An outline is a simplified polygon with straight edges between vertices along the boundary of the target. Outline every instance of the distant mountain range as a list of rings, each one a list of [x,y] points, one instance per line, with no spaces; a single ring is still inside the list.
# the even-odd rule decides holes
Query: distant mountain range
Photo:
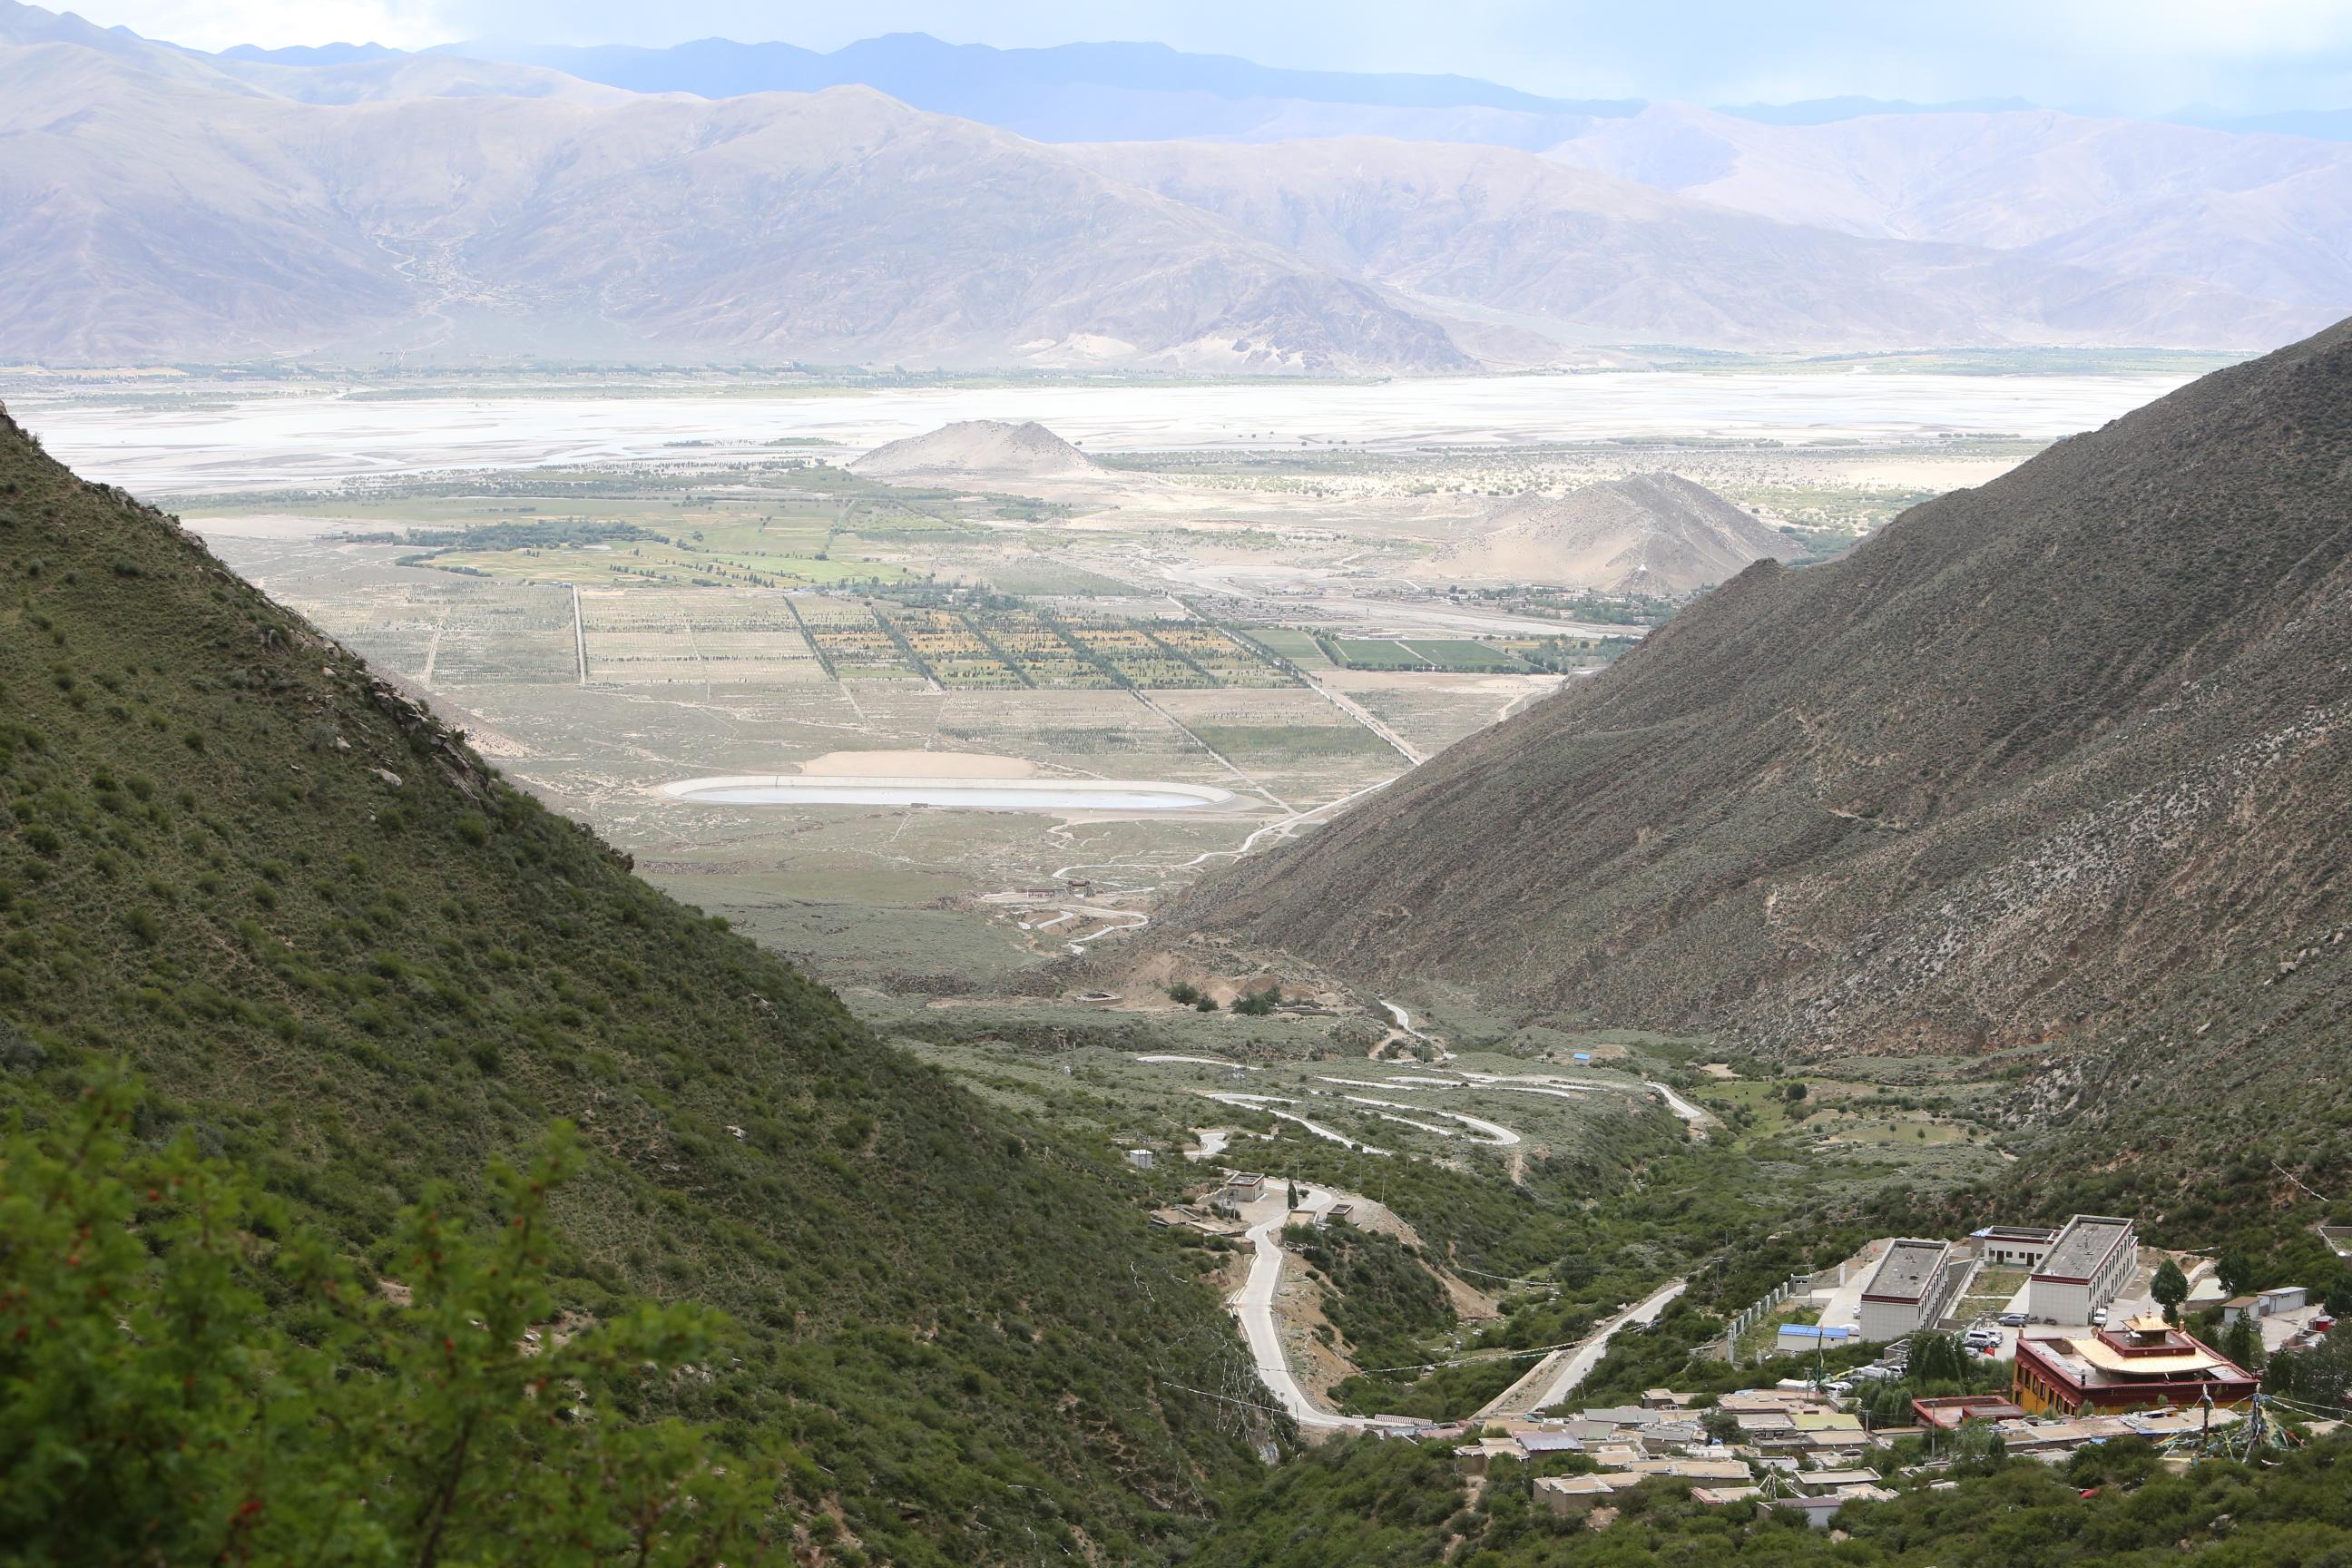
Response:
[[[2343,750],[2352,715],[2352,535],[2344,494],[2352,457],[2352,321],[2263,360],[2215,374],[2101,430],[2068,439],[1998,480],[1916,507],[1841,560],[1796,571],[1759,562],[1683,613],[1603,674],[1457,745],[1308,838],[1216,874],[1153,929],[1286,949],[1373,984],[1475,988],[1486,1017],[1521,1009],[1628,1028],[1725,1031],[1763,1049],[1802,1056],[2011,1053],[2036,1114],[2074,1131],[2137,1129],[2144,1160],[2165,1142],[2336,1138],[2352,1101],[2342,1042],[2352,1021],[2352,910],[2341,871],[2352,851]]]
[[[832,53],[713,42],[669,50],[400,52],[366,45],[201,54],[0,0],[0,359],[209,361],[292,354],[360,363],[572,359],[1143,369],[1199,374],[1427,374],[1591,362],[1595,349],[1630,345],[1814,351],[2062,345],[2252,349],[2292,339],[2352,305],[2352,146],[2018,110],[1840,103],[1788,106],[1788,124],[1683,107],[1549,100],[1463,79],[1283,71],[1139,45],[992,51],[899,36]]]
[[[1160,44],[1107,43],[1013,49],[945,43],[923,34],[894,34],[823,54],[781,43],[745,44],[713,38],[660,49],[623,47],[566,47],[478,42],[447,47],[451,55],[539,67],[639,92],[687,92],[708,98],[866,85],[917,108],[992,124],[1048,142],[1181,139],[1266,139],[1354,132],[1422,138],[1493,140],[1527,147],[1549,144],[1601,118],[1637,111],[1638,100],[1557,100],[1458,76],[1378,74],[1276,69],[1228,57],[1183,53]]]

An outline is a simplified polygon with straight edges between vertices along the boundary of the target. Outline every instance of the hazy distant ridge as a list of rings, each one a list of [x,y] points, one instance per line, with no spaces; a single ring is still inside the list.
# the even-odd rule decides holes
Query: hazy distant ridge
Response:
[[[306,355],[367,363],[579,358],[1347,375],[1448,373],[1591,361],[1597,344],[1819,351],[2066,345],[2243,350],[2304,333],[2352,301],[2352,254],[2326,237],[2352,232],[2352,150],[2313,142],[2032,113],[1916,113],[1783,126],[1688,109],[1562,105],[1461,79],[1296,73],[1130,46],[971,54],[913,37],[818,57],[776,46],[775,59],[838,75],[923,70],[986,93],[1013,60],[1034,76],[1004,102],[1084,109],[1099,79],[1177,84],[1185,103],[1245,106],[1253,138],[1278,128],[1301,139],[1251,146],[1186,140],[1050,145],[854,87],[710,99],[637,93],[536,65],[352,47],[205,56],[0,0],[0,357],[71,363]],[[1497,145],[1326,134],[1365,117],[1410,137],[1444,119],[1465,136],[1531,137],[1545,157]],[[1220,97],[1273,88],[1331,100]]]

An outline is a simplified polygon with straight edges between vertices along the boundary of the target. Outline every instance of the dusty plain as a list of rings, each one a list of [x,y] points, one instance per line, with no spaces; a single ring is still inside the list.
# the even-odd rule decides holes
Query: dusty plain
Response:
[[[1509,496],[1664,469],[1710,487],[1819,558],[1840,552],[1922,498],[1998,476],[2058,434],[2154,396],[2178,377],[2169,367],[1996,377],[1866,365],[1393,384],[832,387],[698,377],[459,377],[437,384],[251,384],[143,379],[6,386],[12,408],[79,466],[178,510],[231,564],[428,699],[509,773],[634,854],[646,875],[840,982],[897,993],[1027,987],[1040,965],[1147,923],[1156,904],[1209,866],[1304,831],[1426,757],[1603,665],[1675,606],[1507,584],[1449,584],[1427,560]],[[806,772],[918,780],[954,776],[1158,783],[1231,795],[1214,808],[966,810],[927,805],[719,804],[664,795],[678,780]],[[881,483],[845,467],[868,446],[971,414],[1055,420],[1093,461],[1079,473]]]

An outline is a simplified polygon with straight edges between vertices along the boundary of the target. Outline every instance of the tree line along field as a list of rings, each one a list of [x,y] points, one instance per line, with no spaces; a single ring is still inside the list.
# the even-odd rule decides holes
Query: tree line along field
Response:
[[[1299,685],[1299,679],[1245,640],[1202,622],[1070,616],[1042,608],[937,607],[835,595],[725,593],[697,590],[581,588],[574,617],[573,590],[560,584],[518,581],[466,584],[379,599],[337,627],[356,647],[425,686],[503,682],[763,687],[835,680],[930,682],[948,689],[1271,689]]]
[[[1178,692],[1187,689],[1292,687],[1297,679],[1254,648],[1203,623],[1084,618],[1043,609],[899,604],[889,599],[792,598],[746,601],[753,608],[717,615],[691,606],[663,606],[662,613],[618,621],[637,637],[684,639],[692,647],[635,651],[635,658],[682,672],[682,679],[711,679],[693,670],[697,660],[746,660],[742,670],[773,665],[782,679],[916,679],[961,692],[974,689],[1139,689]],[[585,624],[591,680],[605,677],[599,646],[630,605],[625,604]]]

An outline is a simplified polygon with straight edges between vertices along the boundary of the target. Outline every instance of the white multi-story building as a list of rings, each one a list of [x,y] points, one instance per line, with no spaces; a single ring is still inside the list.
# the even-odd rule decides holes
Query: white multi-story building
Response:
[[[2077,1215],[2062,1229],[2043,1258],[2029,1278],[2027,1310],[2035,1319],[2064,1324],[2088,1324],[2094,1312],[2107,1306],[2130,1285],[2137,1268],[2137,1239],[2133,1221],[2120,1217]]]
[[[1892,1341],[1933,1325],[1940,1318],[1958,1275],[1966,1266],[1957,1260],[1949,1242],[1906,1237],[1891,1243],[1861,1295],[1858,1325],[1862,1341],[1874,1342]]]

